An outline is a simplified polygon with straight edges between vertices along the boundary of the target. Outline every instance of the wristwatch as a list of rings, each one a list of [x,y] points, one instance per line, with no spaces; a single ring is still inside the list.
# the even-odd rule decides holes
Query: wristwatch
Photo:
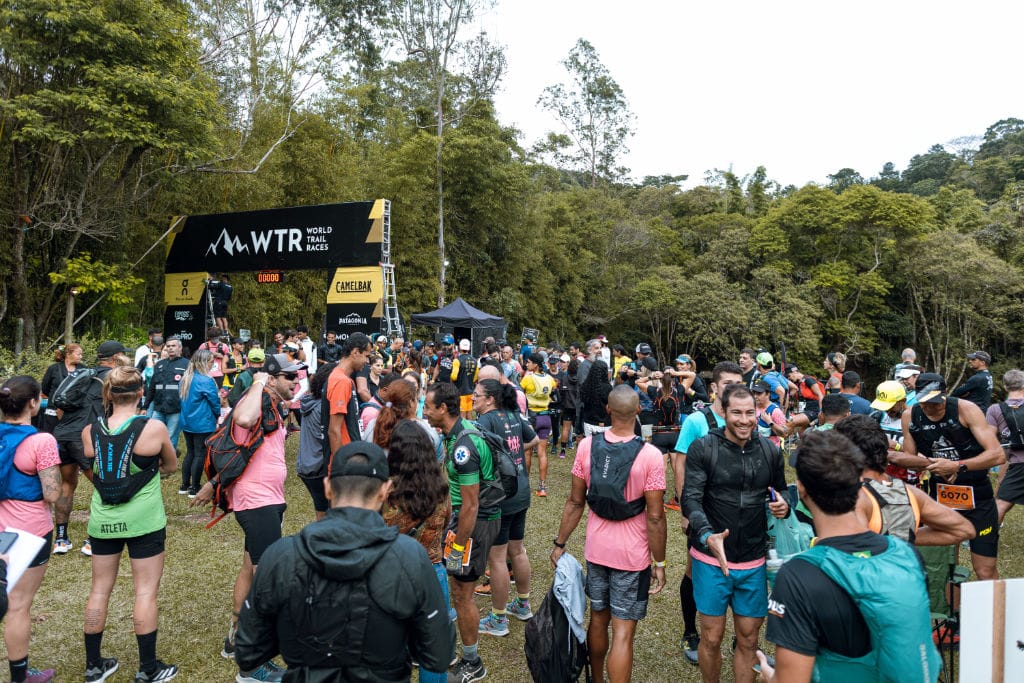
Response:
[[[958,473],[964,473],[968,472],[968,467],[966,463],[961,463],[958,469]]]
[[[566,547],[567,543],[559,543],[556,536],[553,540],[553,542],[554,546],[559,547],[557,548],[563,549]]]

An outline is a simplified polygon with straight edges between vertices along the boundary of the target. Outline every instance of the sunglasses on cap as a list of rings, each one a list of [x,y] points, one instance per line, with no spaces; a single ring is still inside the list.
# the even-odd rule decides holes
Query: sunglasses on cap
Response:
[[[289,381],[294,381],[297,377],[297,372],[283,372],[275,375],[279,377],[283,377]]]

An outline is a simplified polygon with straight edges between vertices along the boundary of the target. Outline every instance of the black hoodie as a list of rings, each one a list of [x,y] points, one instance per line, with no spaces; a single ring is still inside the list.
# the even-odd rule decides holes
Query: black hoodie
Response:
[[[697,549],[710,556],[710,550],[698,540],[707,530],[717,534],[729,528],[729,535],[723,544],[728,562],[743,563],[765,558],[767,546],[766,502],[770,485],[781,495],[787,490],[783,457],[775,445],[754,433],[743,448],[728,440],[722,428],[710,430],[708,435],[693,442],[687,452],[683,498],[683,513],[689,521],[692,541]],[[718,442],[718,458],[712,474],[712,444]]]
[[[310,683],[409,681],[412,657],[427,671],[447,671],[455,635],[436,574],[423,547],[410,536],[399,535],[396,527],[387,527],[378,512],[352,507],[330,509],[326,517],[305,527],[299,534],[278,540],[263,554],[250,594],[242,609],[236,640],[236,661],[242,670],[252,670],[280,653],[289,668],[283,680]]]

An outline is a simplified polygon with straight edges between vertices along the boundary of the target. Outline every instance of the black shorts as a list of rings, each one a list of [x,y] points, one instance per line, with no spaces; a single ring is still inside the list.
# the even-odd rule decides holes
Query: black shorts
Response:
[[[577,417],[577,412],[575,408],[563,408],[561,411],[561,418],[563,422],[568,422],[571,424],[575,424]]]
[[[973,524],[977,534],[975,538],[969,541],[971,552],[981,556],[995,558],[998,552],[999,527],[997,507],[994,498],[975,502],[975,509],[960,512]]]
[[[522,511],[507,514],[502,512],[500,528],[497,536],[494,541],[493,545],[498,546],[505,545],[511,540],[522,541],[525,536],[526,519],[528,508],[521,510]]]
[[[60,461],[61,465],[70,465],[77,464],[83,471],[92,469],[95,458],[90,458],[85,455],[84,448],[81,440],[73,441],[58,440],[58,445]]]
[[[308,477],[298,476],[306,487],[310,494],[313,502],[315,512],[326,512],[329,508],[329,502],[326,496],[324,488],[324,477],[306,478]]]
[[[820,406],[816,403],[812,406],[809,402],[805,407],[803,414],[806,415],[809,422],[812,427],[816,423],[820,414]]]
[[[501,523],[500,519],[487,520],[477,519],[475,526],[471,535],[472,544],[469,564],[465,573],[458,575],[450,574],[451,579],[465,583],[474,582],[485,573],[488,555],[500,530]],[[452,515],[452,519],[449,529],[454,532],[458,526],[458,513]]]
[[[997,494],[997,499],[1014,504],[1024,504],[1024,463],[1013,463],[1006,466],[1007,470],[1002,482],[999,487]]]
[[[53,540],[54,531],[52,529],[44,538],[45,542],[35,558],[31,562],[28,567],[31,568],[42,566],[46,564],[50,558]]]
[[[214,317],[226,317],[228,313],[228,303],[214,302],[213,307]]]
[[[120,555],[127,544],[130,559],[145,559],[156,556],[164,552],[166,539],[166,527],[137,537],[125,538],[115,538],[105,539],[90,537],[92,552],[94,556]]]
[[[275,504],[234,513],[237,521],[244,533],[245,539],[245,551],[249,553],[250,559],[253,565],[258,565],[260,559],[267,548],[282,536],[283,517],[287,504]]]

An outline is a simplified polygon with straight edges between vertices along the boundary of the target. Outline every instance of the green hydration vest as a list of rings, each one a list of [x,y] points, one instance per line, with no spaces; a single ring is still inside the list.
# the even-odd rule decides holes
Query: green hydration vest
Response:
[[[942,660],[932,642],[930,615],[924,578],[919,561],[912,547],[899,539],[888,537],[888,550],[882,554],[864,557],[819,544],[797,557],[813,564],[846,591],[855,602],[870,630],[873,650],[862,658],[848,658],[824,649],[816,658],[813,681],[824,683],[901,683],[911,681],[919,683],[935,683],[940,672]]]

